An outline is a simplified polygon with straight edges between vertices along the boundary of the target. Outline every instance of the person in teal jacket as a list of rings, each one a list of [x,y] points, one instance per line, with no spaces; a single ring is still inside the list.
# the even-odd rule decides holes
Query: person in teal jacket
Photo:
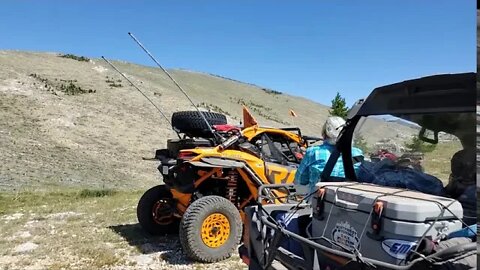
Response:
[[[345,120],[343,118],[335,116],[330,116],[326,121],[322,128],[322,134],[324,141],[322,145],[313,146],[308,148],[295,174],[295,184],[308,185],[311,193],[315,190],[315,184],[320,181],[320,177],[331,154],[335,149],[335,144],[341,130],[345,124]],[[342,156],[339,157],[332,171],[331,176],[341,177],[345,177]],[[352,146],[352,157],[363,157],[363,151]],[[362,162],[355,162],[354,167],[356,172]]]

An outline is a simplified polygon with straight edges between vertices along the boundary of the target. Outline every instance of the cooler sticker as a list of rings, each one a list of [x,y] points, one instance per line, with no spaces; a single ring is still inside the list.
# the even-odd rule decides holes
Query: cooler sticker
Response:
[[[347,222],[341,222],[337,223],[332,231],[332,240],[337,243],[341,244],[342,246],[354,249],[359,249],[359,240],[357,232],[354,227],[353,227]]]
[[[408,254],[416,244],[417,243],[403,240],[391,239],[387,239],[382,242],[382,247],[387,254],[392,257],[398,259],[402,260],[406,259],[406,258]]]

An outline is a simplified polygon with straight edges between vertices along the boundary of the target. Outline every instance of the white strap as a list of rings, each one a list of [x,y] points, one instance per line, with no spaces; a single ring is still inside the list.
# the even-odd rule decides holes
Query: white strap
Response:
[[[320,270],[320,267],[318,261],[317,251],[315,249],[314,252],[314,257],[313,266],[313,270]]]

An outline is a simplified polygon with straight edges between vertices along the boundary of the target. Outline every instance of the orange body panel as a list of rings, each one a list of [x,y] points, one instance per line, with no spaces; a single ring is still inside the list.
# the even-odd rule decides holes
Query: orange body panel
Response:
[[[180,152],[191,152],[197,155],[190,161],[201,161],[202,158],[213,157],[245,162],[261,182],[265,184],[293,183],[296,169],[286,166],[279,165],[274,163],[267,163],[259,157],[249,153],[240,150],[222,149],[219,146],[215,147],[199,147],[194,149],[182,150]],[[303,140],[298,134],[280,129],[252,126],[242,130],[242,135],[249,141],[264,133],[281,135],[288,138],[302,146],[306,146]],[[177,209],[179,214],[183,214],[189,206],[191,198],[191,194],[182,193],[172,189],[171,191],[173,196],[177,201]],[[257,199],[258,185],[244,169],[237,168],[240,176],[247,186],[251,194],[248,199]],[[213,175],[219,176],[223,170],[222,166],[215,168],[207,168],[199,174],[199,178],[194,183],[195,188],[199,187],[202,183],[208,179]],[[247,203],[242,200],[241,210]],[[281,192],[273,191],[276,195],[281,196]],[[240,212],[243,219],[243,211]]]
[[[177,210],[182,214],[185,212],[188,207],[190,203],[191,198],[191,194],[181,193],[174,189],[170,189],[170,191],[172,194],[173,198],[177,200]]]
[[[221,168],[214,168],[209,172],[203,175],[197,180],[195,181],[194,186],[197,187],[201,185],[204,181],[212,176],[212,175],[221,171]]]

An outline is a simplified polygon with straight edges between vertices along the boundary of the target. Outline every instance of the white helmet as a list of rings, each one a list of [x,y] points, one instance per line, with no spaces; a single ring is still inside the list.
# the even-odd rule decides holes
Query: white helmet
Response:
[[[325,141],[326,141],[331,144],[335,144],[341,130],[345,124],[346,123],[344,119],[340,117],[336,116],[331,116],[329,117],[328,117],[325,123],[322,128],[322,135]]]

